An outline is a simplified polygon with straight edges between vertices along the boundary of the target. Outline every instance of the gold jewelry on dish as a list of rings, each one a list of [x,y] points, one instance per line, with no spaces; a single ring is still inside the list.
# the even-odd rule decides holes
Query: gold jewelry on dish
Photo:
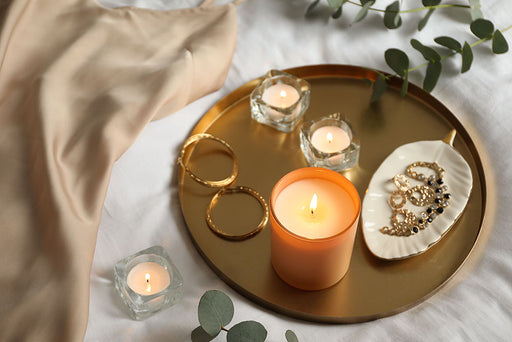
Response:
[[[447,192],[448,188],[444,183],[443,177],[445,170],[439,166],[436,162],[429,162],[419,161],[408,165],[406,169],[406,173],[410,178],[424,183],[424,185],[417,185],[409,188],[409,181],[405,175],[399,174],[392,178],[393,181],[398,190],[392,192],[389,199],[389,203],[393,211],[391,218],[392,227],[385,226],[380,229],[381,233],[389,235],[400,236],[411,236],[427,228],[435,219],[439,215],[443,214],[449,204],[452,195]],[[425,208],[418,217],[412,212],[404,207],[407,203],[407,199],[413,206]],[[435,172],[427,177],[427,176],[414,170],[417,167],[429,168]]]
[[[414,169],[416,167],[423,167],[432,169],[436,174],[436,179],[440,179],[443,177],[444,173],[444,169],[443,169],[435,162],[430,163],[430,162],[419,161],[409,165],[406,170],[407,175],[411,178],[416,179],[420,181],[424,181],[427,177],[425,175],[421,173],[417,173]]]
[[[178,163],[191,178],[195,181],[205,186],[213,188],[224,187],[228,186],[233,183],[236,179],[238,175],[238,164],[236,156],[233,150],[229,144],[223,140],[214,136],[210,134],[203,133],[193,135],[186,140],[179,155],[178,159]],[[204,139],[208,139],[216,141],[220,143],[226,147],[229,153],[233,160],[233,167],[232,172],[230,176],[224,179],[216,181],[203,180],[192,172],[183,161],[184,154],[186,153],[187,148],[195,144],[199,141]]]
[[[400,191],[404,192],[408,190],[409,186],[409,181],[405,175],[401,174],[396,174],[392,179],[395,185],[398,189]]]
[[[210,229],[216,234],[223,238],[230,240],[238,241],[247,239],[259,233],[267,224],[269,217],[269,208],[264,198],[257,192],[251,188],[243,186],[236,186],[234,187],[222,188],[215,194],[206,210],[206,221]],[[220,198],[225,194],[241,193],[239,192],[247,193],[256,199],[260,204],[264,212],[263,217],[255,229],[247,233],[238,235],[230,234],[225,232],[215,224],[212,218],[212,211]]]
[[[392,193],[389,199],[389,203],[392,209],[399,209],[403,207],[406,204],[407,200],[405,193],[401,191],[397,190]],[[398,199],[400,199],[400,202],[397,202]]]
[[[418,206],[424,206],[430,204],[434,200],[435,194],[434,189],[428,186],[423,185],[419,185],[411,188],[406,191],[405,195],[413,205]]]

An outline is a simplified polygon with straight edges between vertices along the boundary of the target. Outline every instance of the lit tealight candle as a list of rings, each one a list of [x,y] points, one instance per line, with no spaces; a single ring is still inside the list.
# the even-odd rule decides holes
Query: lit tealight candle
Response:
[[[168,271],[162,266],[154,262],[142,262],[133,267],[128,274],[127,281],[128,286],[135,292],[141,295],[150,295],[161,292],[163,290],[168,287],[171,281]]]
[[[357,191],[350,181],[338,173],[324,168],[303,168],[291,172],[285,176],[275,185],[270,198],[271,224],[271,254],[272,264],[278,275],[289,284],[298,288],[308,290],[317,290],[326,288],[335,284],[344,276],[349,267],[360,210],[360,200]]]
[[[317,129],[312,133],[311,138],[311,142],[314,147],[320,151],[326,153],[332,153],[344,150],[349,146],[351,142],[348,133],[340,127],[336,126],[324,126]]]
[[[278,83],[280,84],[275,84],[269,87],[263,92],[262,99],[265,103],[275,107],[284,109],[289,107],[295,104],[299,100],[300,96],[298,91],[292,86],[286,84]]]

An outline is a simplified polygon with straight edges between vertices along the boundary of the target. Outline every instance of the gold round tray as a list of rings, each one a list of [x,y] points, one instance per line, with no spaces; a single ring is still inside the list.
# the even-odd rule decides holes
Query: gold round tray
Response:
[[[350,268],[343,280],[327,290],[309,292],[296,289],[283,282],[273,270],[270,260],[270,234],[268,226],[253,238],[240,242],[224,240],[216,235],[209,229],[205,219],[205,211],[216,190],[203,187],[192,180],[181,170],[179,176],[179,192],[182,210],[189,232],[199,252],[210,266],[225,282],[245,296],[266,307],[287,315],[306,320],[337,323],[362,322],[398,313],[420,303],[446,284],[462,265],[474,247],[481,230],[486,201],[484,169],[476,148],[465,128],[445,106],[423,90],[411,84],[405,97],[399,96],[400,81],[396,79],[377,103],[370,105],[371,90],[366,80],[375,78],[372,72],[360,67],[340,65],[318,65],[295,68],[286,71],[309,81],[312,87],[310,106],[305,116],[305,121],[340,111],[347,116],[360,139],[361,149],[359,167],[344,173],[354,184],[363,198],[371,176],[385,158],[399,145],[420,140],[440,140],[454,128],[458,132],[453,147],[458,150],[470,165],[473,175],[473,190],[464,214],[442,240],[423,254],[405,260],[387,261],[375,258],[366,246],[359,226]],[[261,80],[257,79],[242,86],[224,98],[208,111],[191,133],[209,133],[228,142],[235,151],[239,165],[239,176],[235,184],[252,187],[268,199],[274,184],[285,174],[294,169],[307,166],[299,146],[299,128],[290,133],[283,133],[251,120],[249,94]],[[261,220],[262,210],[253,198],[240,194],[226,197],[217,205],[213,214],[215,222],[226,231],[241,234],[252,229]],[[231,173],[232,160],[219,146],[205,141],[184,155],[184,161],[203,179],[222,179]]]

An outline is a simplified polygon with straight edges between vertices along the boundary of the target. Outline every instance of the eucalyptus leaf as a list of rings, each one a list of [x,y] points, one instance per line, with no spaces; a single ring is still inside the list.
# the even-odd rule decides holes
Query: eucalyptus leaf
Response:
[[[295,333],[291,330],[287,330],[285,334],[285,335],[287,342],[298,342],[298,339]]]
[[[373,84],[373,89],[370,101],[372,103],[376,102],[383,95],[387,88],[387,83],[385,77],[385,76],[381,73],[380,72],[377,78]]]
[[[201,297],[198,308],[198,316],[200,324],[206,333],[212,336],[216,336],[221,330],[224,327],[231,322],[234,314],[234,308],[232,300],[227,295],[220,291],[214,290],[208,291]]]
[[[384,18],[384,22],[385,26],[389,29],[395,29],[401,26],[402,22],[399,11],[400,11],[400,6],[399,1],[394,1],[393,3],[387,6],[385,11]]]
[[[409,67],[409,59],[406,53],[398,49],[392,48],[385,51],[385,58],[386,62],[391,69],[402,78],[406,74]]]
[[[434,11],[434,9],[429,9],[429,10],[425,16],[425,17],[422,18],[418,24],[418,31],[421,31],[426,25],[431,16]]]
[[[366,17],[369,9],[375,2],[374,0],[366,0],[368,1],[361,0],[362,7],[357,14],[353,22],[355,23],[360,21]]]
[[[492,46],[492,51],[496,54],[501,54],[506,53],[509,49],[508,43],[501,32],[502,31],[496,30],[493,35]]]
[[[341,18],[343,7],[341,6],[339,7],[333,12],[332,17],[334,19],[338,19],[340,16]]]
[[[435,87],[439,78],[440,74],[441,74],[442,66],[441,62],[437,61],[438,62],[430,62],[427,67],[425,78],[423,84],[423,89],[428,92],[430,93]]]
[[[452,50],[459,52],[463,51],[462,50],[462,45],[456,40],[450,37],[446,36],[441,36],[434,39],[434,41],[440,45]]]
[[[211,336],[207,333],[204,330],[201,326],[198,326],[197,328],[193,330],[191,334],[191,338],[192,342],[208,342],[212,341],[215,337],[216,336]]]
[[[481,39],[488,38],[491,36],[494,30],[494,26],[493,23],[488,20],[484,19],[477,19],[471,23],[470,28],[474,35]]]
[[[410,43],[411,43],[412,47],[419,51],[427,61],[436,61],[436,62],[441,60],[441,57],[439,53],[433,49],[429,47],[423,45],[422,43],[415,39],[411,39]]]
[[[403,80],[400,94],[402,95],[400,96],[405,96],[407,94],[408,88],[408,73],[407,71],[402,79]]]
[[[441,0],[422,0],[422,4],[425,6],[435,6],[440,4]]]
[[[237,324],[230,328],[227,334],[227,342],[264,342],[267,336],[267,332],[265,328],[259,322],[253,321],[244,321]]]
[[[462,62],[461,73],[465,73],[466,72],[470,69],[473,59],[473,53],[470,45],[466,42],[465,42],[461,52],[462,58]]]
[[[345,1],[343,0],[327,0],[328,3],[331,8],[336,9],[342,6]]]
[[[305,14],[306,17],[311,15],[311,14],[313,10],[318,4],[320,0],[316,0],[312,2],[307,8]]]
[[[471,15],[472,21],[476,21],[474,20],[482,18],[484,17],[482,12],[481,9],[480,0],[469,0],[469,1],[471,8]]]

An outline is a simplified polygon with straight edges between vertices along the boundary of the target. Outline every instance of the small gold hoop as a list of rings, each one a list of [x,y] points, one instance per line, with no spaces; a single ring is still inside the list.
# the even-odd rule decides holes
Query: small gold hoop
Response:
[[[409,181],[404,174],[397,174],[392,179],[395,185],[398,189],[400,191],[404,192],[408,190],[409,186]]]
[[[428,205],[434,201],[435,193],[431,187],[423,185],[418,185],[420,186],[415,186],[407,190],[405,194],[406,196],[413,205],[422,207]],[[419,193],[419,197],[415,196]]]
[[[399,209],[403,207],[406,203],[407,201],[405,193],[401,191],[397,190],[391,194],[391,195],[389,199],[389,203],[392,209]],[[400,198],[400,202],[395,201]]]
[[[209,227],[213,232],[223,238],[230,240],[239,241],[247,239],[259,233],[266,225],[269,218],[269,211],[268,206],[264,198],[257,192],[251,188],[243,186],[235,186],[237,187],[222,188],[215,194],[206,210],[206,220]],[[211,214],[214,207],[222,195],[227,194],[239,193],[243,192],[248,194],[255,198],[260,204],[264,212],[263,217],[255,229],[247,233],[239,235],[229,234],[225,232],[216,225],[213,220]]]
[[[233,183],[236,179],[238,175],[238,165],[236,157],[234,152],[230,145],[225,141],[210,134],[204,133],[199,133],[201,134],[196,134],[188,138],[185,142],[178,158],[178,163],[191,178],[195,181],[205,186],[213,188],[224,187],[228,186]],[[204,180],[200,178],[191,171],[183,161],[183,158],[187,148],[194,144],[203,139],[208,139],[216,141],[222,144],[228,149],[229,153],[233,160],[233,165],[232,174],[228,177],[224,179],[217,181],[212,181]]]

